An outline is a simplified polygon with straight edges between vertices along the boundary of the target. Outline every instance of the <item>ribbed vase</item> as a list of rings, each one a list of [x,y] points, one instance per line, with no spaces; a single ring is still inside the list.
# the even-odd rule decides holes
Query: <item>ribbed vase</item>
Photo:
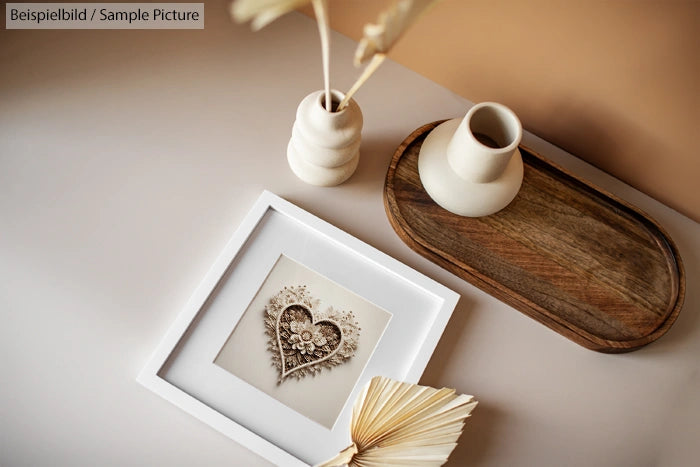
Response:
[[[298,106],[287,153],[288,162],[292,170],[300,179],[309,184],[321,186],[335,186],[347,180],[356,170],[359,160],[359,152],[363,122],[362,112],[356,102],[351,99],[348,105],[340,111],[327,111],[324,105],[325,97],[324,91],[316,91],[305,97]],[[333,109],[337,106],[344,96],[340,91],[332,90]]]

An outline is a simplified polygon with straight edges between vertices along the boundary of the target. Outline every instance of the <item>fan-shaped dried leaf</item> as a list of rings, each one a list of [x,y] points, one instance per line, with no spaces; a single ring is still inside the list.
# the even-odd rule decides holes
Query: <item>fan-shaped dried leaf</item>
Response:
[[[405,31],[411,25],[434,4],[440,0],[400,0],[395,2],[386,10],[380,14],[376,24],[366,24],[363,31],[364,36],[361,40],[356,51],[354,60],[357,67],[378,53],[386,54]]]
[[[326,110],[331,111],[330,60],[330,30],[327,4],[326,0],[237,0],[231,4],[231,13],[236,21],[241,22],[252,20],[251,25],[252,30],[258,30],[265,26],[279,17],[308,3],[312,3],[317,22],[321,41]]]
[[[253,30],[258,30],[265,26],[279,17],[287,13],[311,2],[311,0],[236,0],[231,6],[231,13],[235,20],[239,22],[244,22],[252,20],[251,26]]]
[[[456,394],[453,389],[440,389],[399,382],[383,377],[374,377],[363,390],[354,404],[351,425],[351,435],[353,444],[333,459],[320,466],[327,467],[346,464],[359,467],[400,466],[439,466],[445,463],[453,450],[463,429],[465,420],[477,404],[472,396]]]

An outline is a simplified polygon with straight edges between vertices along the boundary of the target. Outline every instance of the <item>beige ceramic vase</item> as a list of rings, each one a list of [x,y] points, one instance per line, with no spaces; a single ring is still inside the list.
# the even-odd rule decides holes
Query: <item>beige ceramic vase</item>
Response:
[[[340,184],[347,180],[356,170],[359,160],[359,152],[363,122],[362,112],[356,102],[351,99],[348,105],[340,111],[329,112],[324,106],[325,94],[322,90],[307,95],[298,107],[287,151],[288,162],[292,170],[300,179],[309,184],[321,186],[332,186]],[[340,91],[332,90],[333,109],[337,106],[344,96]]]
[[[516,115],[504,105],[490,102],[474,105],[463,119],[453,119],[441,124],[431,131],[421,146],[418,163],[420,179],[426,191],[436,203],[449,211],[462,216],[475,217],[490,215],[506,207],[516,196],[521,186],[523,177],[523,162],[518,148],[522,135],[522,126]]]

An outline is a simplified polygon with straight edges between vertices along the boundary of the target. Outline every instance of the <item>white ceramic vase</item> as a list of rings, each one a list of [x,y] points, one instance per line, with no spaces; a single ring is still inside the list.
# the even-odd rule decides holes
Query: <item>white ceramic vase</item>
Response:
[[[516,115],[504,105],[490,102],[474,105],[463,119],[455,119],[444,122],[431,131],[422,144],[419,155],[418,168],[421,181],[426,191],[436,203],[453,213],[463,216],[478,217],[492,214],[506,207],[516,196],[521,186],[523,177],[523,162],[518,148],[522,135],[522,126]]]
[[[298,107],[287,151],[288,162],[293,172],[302,180],[307,183],[320,186],[335,186],[347,180],[356,170],[359,160],[359,152],[363,122],[362,112],[356,102],[351,99],[348,105],[340,111],[330,112],[324,107],[325,97],[324,91],[316,91],[305,97]],[[337,106],[344,96],[340,91],[332,90],[333,109]]]

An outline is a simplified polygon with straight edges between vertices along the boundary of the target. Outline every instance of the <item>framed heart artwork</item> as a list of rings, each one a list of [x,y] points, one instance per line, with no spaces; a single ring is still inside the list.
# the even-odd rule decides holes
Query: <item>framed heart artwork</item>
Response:
[[[348,445],[352,404],[360,391],[373,375],[417,383],[457,303],[458,294],[266,190],[258,199],[137,377],[139,383],[277,465],[310,465],[331,457]]]

